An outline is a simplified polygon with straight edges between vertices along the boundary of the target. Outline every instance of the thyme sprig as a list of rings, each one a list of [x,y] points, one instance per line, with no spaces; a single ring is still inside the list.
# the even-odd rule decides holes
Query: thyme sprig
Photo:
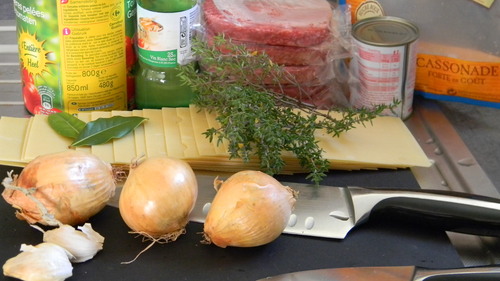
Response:
[[[335,108],[342,116],[336,119],[329,111],[318,110],[313,106],[286,95],[279,91],[271,91],[263,85],[270,81],[282,88],[280,81],[299,86],[293,77],[280,66],[273,63],[266,54],[248,51],[244,46],[234,44],[223,36],[215,36],[212,45],[198,39],[193,46],[194,53],[200,60],[200,68],[190,63],[180,68],[180,78],[198,93],[193,103],[199,107],[217,113],[217,119],[222,127],[208,129],[205,134],[211,142],[215,141],[219,144],[227,139],[230,158],[239,158],[246,162],[256,155],[260,160],[260,168],[270,174],[280,173],[286,164],[283,158],[283,151],[293,152],[302,168],[309,172],[307,178],[318,184],[325,176],[330,167],[328,160],[323,158],[323,151],[313,133],[319,129],[324,129],[334,137],[353,128],[357,124],[362,124],[373,119],[389,106],[379,105],[371,109]],[[308,96],[307,92],[302,90],[301,95]]]

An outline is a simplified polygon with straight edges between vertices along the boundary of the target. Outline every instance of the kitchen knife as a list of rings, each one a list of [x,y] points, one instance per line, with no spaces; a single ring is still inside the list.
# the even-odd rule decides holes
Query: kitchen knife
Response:
[[[492,236],[500,236],[500,199],[453,192],[422,190],[371,189],[358,187],[347,187],[317,186],[310,184],[306,184],[282,182],[282,184],[287,185],[298,191],[299,195],[293,212],[283,233],[311,236],[344,239],[350,230],[367,220],[372,213],[385,210],[392,213],[401,213],[412,218],[424,219],[428,222],[433,222],[444,230],[454,231],[472,234]],[[197,175],[199,190],[197,202],[190,216],[191,221],[203,223],[216,193],[213,187],[215,176]]]
[[[373,189],[358,187],[348,187],[318,186],[311,184],[280,182],[300,192],[293,212],[283,233],[330,238],[344,239],[351,230],[369,219],[370,215],[383,212],[391,214],[400,213],[410,220],[424,220],[443,230],[486,236],[500,236],[500,199],[448,191],[428,190],[384,189]],[[197,174],[199,188],[197,201],[190,217],[191,221],[203,223],[216,193],[213,187],[214,176]],[[115,195],[108,204],[117,208],[121,188],[118,188]]]
[[[321,269],[289,273],[257,280],[258,281],[351,281],[443,281],[466,281],[474,280],[495,281],[500,280],[500,267],[477,267],[453,269],[434,270],[419,268],[412,266],[400,266],[388,267],[361,267],[343,268]]]

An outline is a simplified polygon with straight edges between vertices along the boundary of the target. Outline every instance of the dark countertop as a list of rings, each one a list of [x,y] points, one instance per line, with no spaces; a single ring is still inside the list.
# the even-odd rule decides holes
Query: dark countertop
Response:
[[[105,237],[104,249],[88,262],[74,265],[72,280],[179,280],[250,281],[269,276],[295,271],[333,267],[414,265],[431,268],[462,267],[462,262],[444,232],[431,227],[427,223],[407,220],[403,217],[388,215],[375,215],[366,223],[354,229],[342,240],[290,235],[282,235],[272,243],[263,246],[250,248],[219,248],[213,245],[201,244],[203,224],[190,222],[187,227],[187,233],[174,242],[166,244],[157,244],[141,255],[134,263],[125,266],[120,263],[132,259],[149,244],[131,234],[121,218],[117,209],[109,206],[90,220],[94,229]],[[17,254],[22,243],[35,245],[41,242],[42,234],[25,223],[16,219],[12,208],[0,199],[0,222],[2,226],[0,233],[0,263]],[[344,186],[348,184],[374,187],[381,186],[398,186],[402,183],[410,189],[417,189],[418,185],[409,170],[395,171],[387,171],[331,172],[327,179],[329,185]],[[282,176],[280,180],[293,181],[299,178],[292,176]],[[0,174],[4,174],[8,168],[0,166]],[[11,280],[6,277],[0,280]]]

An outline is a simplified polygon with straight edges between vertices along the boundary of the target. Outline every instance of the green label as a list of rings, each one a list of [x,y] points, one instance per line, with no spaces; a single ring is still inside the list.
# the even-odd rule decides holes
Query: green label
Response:
[[[160,67],[177,67],[177,50],[161,51],[152,51],[143,49],[139,49],[139,57],[142,61],[147,63],[153,66]]]
[[[192,30],[193,24],[197,22],[199,13],[199,6],[196,5],[190,9],[183,11],[170,13],[151,11],[138,5],[137,8],[137,40],[139,59],[143,62],[152,66],[159,67],[174,67],[188,63],[194,60],[191,50],[191,39],[193,36]]]

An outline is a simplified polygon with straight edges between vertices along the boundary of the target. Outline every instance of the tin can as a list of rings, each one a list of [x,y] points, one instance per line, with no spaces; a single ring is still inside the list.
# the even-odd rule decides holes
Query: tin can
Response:
[[[346,4],[350,5],[351,17],[351,23],[353,24],[361,20],[372,17],[380,16],[384,16],[385,14],[384,10],[382,6],[378,1],[374,0],[346,0]]]
[[[133,105],[134,80],[131,71],[136,59],[133,38],[135,32],[136,8],[134,0],[14,0],[14,9],[16,20],[23,96],[26,109],[33,114],[48,114],[63,111],[73,114],[84,111],[109,110],[127,110]]]
[[[351,85],[350,100],[351,105],[358,108],[365,107],[371,107],[377,104],[391,104],[396,100],[400,102],[393,111],[387,110],[384,114],[398,116],[403,119],[408,118],[412,112],[412,108],[416,71],[416,58],[417,54],[416,45],[418,41],[419,31],[416,25],[404,19],[394,17],[385,16],[370,18],[360,21],[353,26],[352,30],[354,54],[350,64],[351,72],[354,81]]]

